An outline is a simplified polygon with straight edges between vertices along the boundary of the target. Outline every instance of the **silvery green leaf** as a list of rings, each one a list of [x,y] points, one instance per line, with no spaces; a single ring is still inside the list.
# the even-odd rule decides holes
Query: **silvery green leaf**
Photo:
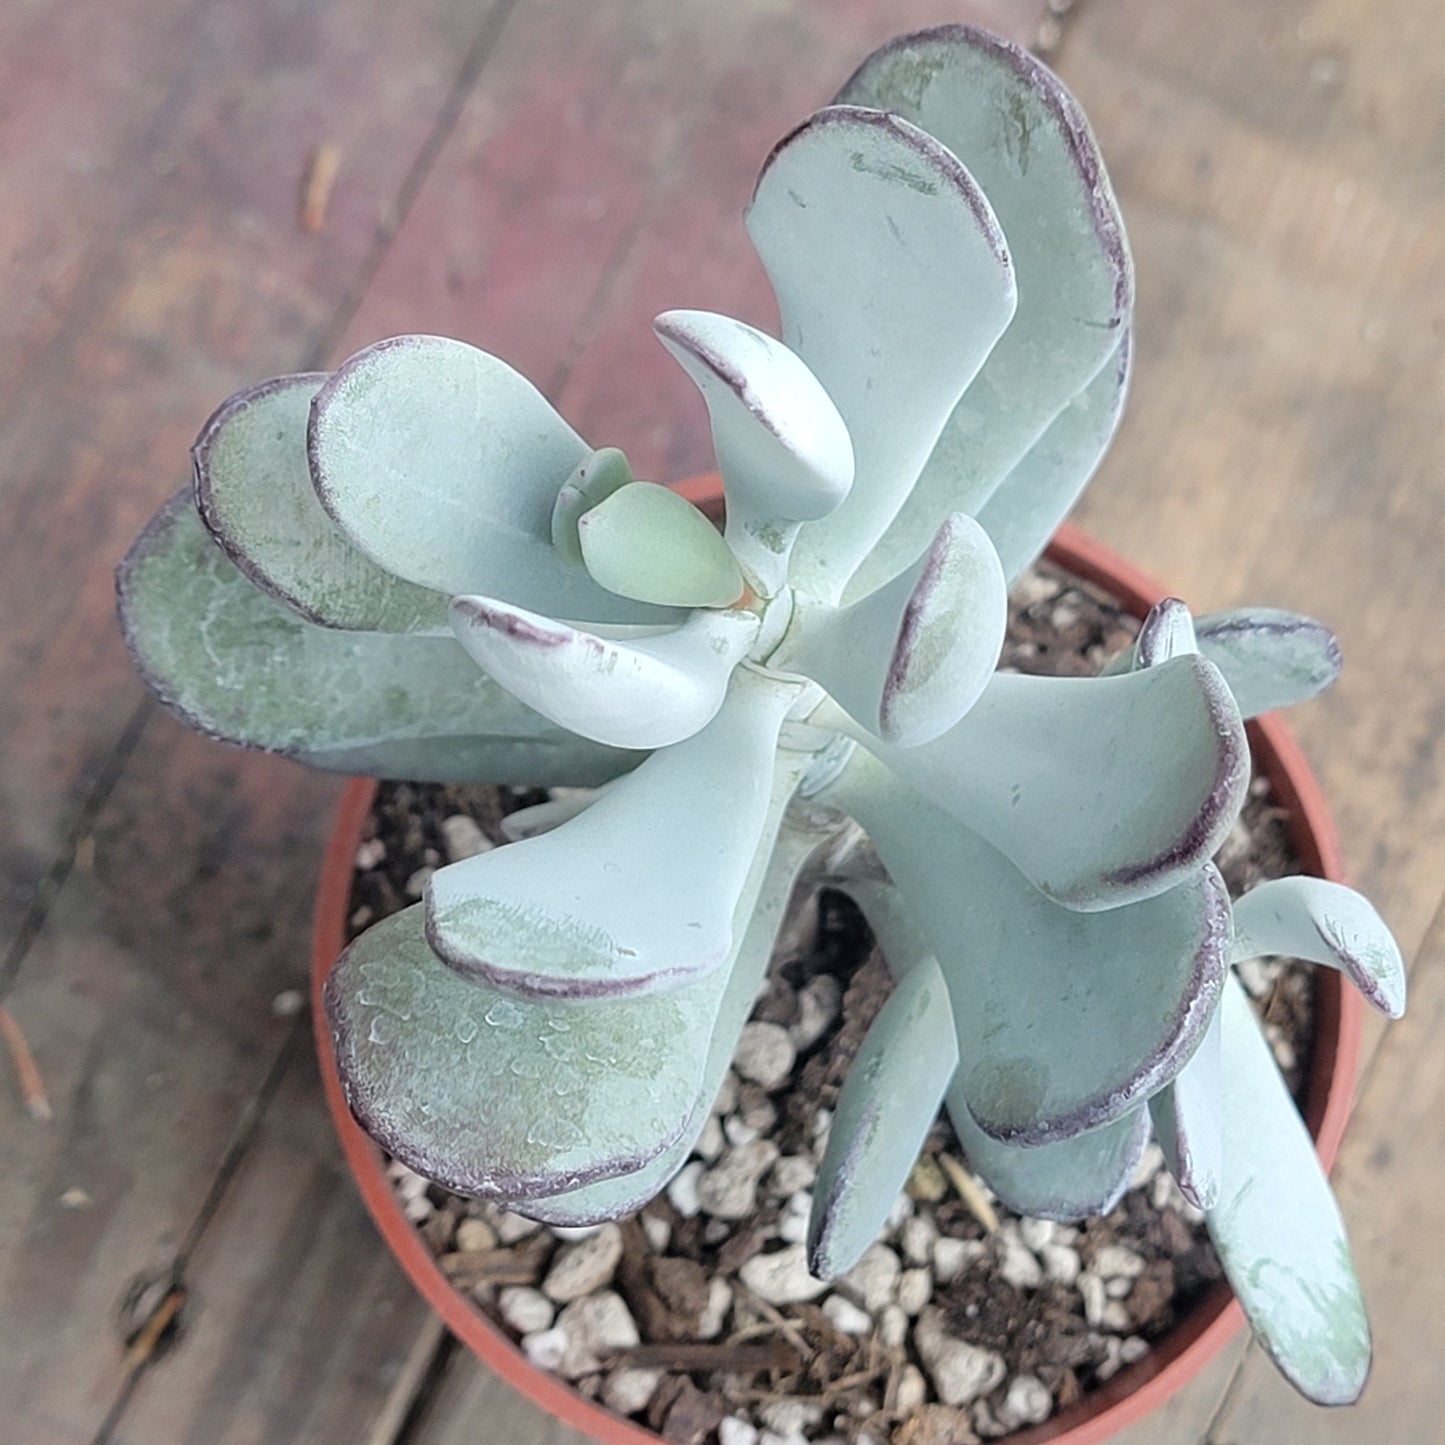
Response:
[[[552,543],[568,561],[579,567],[585,566],[578,530],[581,517],[590,509],[636,479],[624,454],[618,448],[600,448],[583,459],[559,491],[553,506],[551,522]]]
[[[428,937],[437,953],[458,972],[509,994],[585,1001],[680,987],[725,965],[735,943],[734,916],[759,849],[766,850],[780,810],[773,807],[777,731],[802,687],[740,668],[716,717],[693,737],[652,754],[638,769],[604,792],[587,811],[556,831],[444,867],[429,879],[426,896]]]
[[[1341,657],[1337,641],[1330,629],[1309,617],[1273,609],[1252,608],[1203,616],[1195,621],[1201,652],[1219,667],[1236,698],[1242,714],[1248,718],[1307,699],[1333,685],[1341,671]]]
[[[1186,1200],[1206,1211],[1217,1204],[1223,1161],[1222,1077],[1222,1025],[1218,1008],[1197,1050],[1173,1081],[1148,1101],[1154,1129],[1169,1168]]]
[[[949,148],[988,197],[1016,266],[1019,303],[1016,315],[945,427],[914,492],[853,585],[860,590],[872,587],[920,547],[950,511],[978,512],[1063,409],[1083,392],[1117,352],[1133,305],[1133,276],[1123,226],[1093,135],[1077,102],[1047,67],[1008,41],[965,26],[947,26],[894,40],[867,60],[840,93],[839,100],[898,113]]]
[[[1157,666],[1175,657],[1198,654],[1199,649],[1192,617],[1188,608],[1180,599],[1168,597],[1155,604],[1144,619],[1135,645],[1135,671]]]
[[[1086,679],[997,674],[961,721],[935,741],[911,749],[866,742],[899,776],[982,835],[1048,896],[1072,909],[1107,909],[1153,896],[1194,875],[1222,844],[1242,804],[1249,773],[1249,754],[1242,721],[1219,672],[1203,658],[1188,655],[1127,676]]]
[[[312,479],[323,507],[351,541],[389,573],[450,595],[483,593],[550,615],[583,621],[660,622],[668,617],[608,594],[552,544],[551,528],[558,492],[591,451],[527,380],[499,359],[459,341],[431,336],[402,336],[370,346],[343,363],[313,401],[308,446]]]
[[[599,746],[557,727],[526,707],[482,673],[452,638],[342,632],[307,622],[251,584],[210,538],[186,492],[167,502],[139,537],[117,572],[121,625],[137,667],[159,699],[202,733],[334,771],[441,781],[492,781],[524,785],[602,783],[636,765],[637,755]]]
[[[837,781],[820,795],[859,821],[948,980],[961,1063],[954,1091],[986,1132],[1009,1143],[1043,1144],[1094,1129],[1143,1103],[1184,1066],[1207,1027],[1227,967],[1229,916],[1227,892],[1213,865],[1203,865],[1176,887],[1143,901],[1091,914],[1059,906],[1038,891],[998,852],[860,750]]]
[[[739,908],[739,933],[734,958],[719,975],[726,979],[708,1046],[697,1053],[706,1060],[701,1082],[689,1097],[676,1100],[676,1107],[689,1121],[675,1142],[636,1173],[520,1204],[521,1212],[549,1224],[571,1226],[591,1224],[633,1211],[661,1191],[687,1158],[732,1061],[742,1028],[754,1005],[782,923],[799,880],[820,842],[820,835],[797,809],[786,814],[755,889]],[[798,773],[792,769],[788,779],[795,781]],[[787,791],[786,786],[776,790],[779,797]]]
[[[1109,1213],[1127,1192],[1150,1138],[1149,1109],[1141,1103],[1107,1124],[1064,1140],[1028,1147],[1002,1142],[989,1136],[973,1120],[957,1079],[948,1096],[949,1116],[969,1165],[1004,1206],[1023,1216],[1066,1222]]]
[[[852,438],[856,467],[854,487],[836,512],[804,527],[794,552],[792,575],[800,588],[836,603],[848,579],[904,502],[947,417],[1013,316],[1016,297],[1009,252],[984,194],[952,153],[906,120],[871,109],[842,105],[817,112],[778,144],[761,171],[746,223],[779,301],[785,343],[805,361],[836,404]],[[863,590],[870,590],[918,555],[950,509],[945,508]]]
[[[347,948],[326,982],[326,1006],[347,1103],[373,1139],[409,1167],[457,1193],[512,1202],[626,1174],[641,1168],[676,1140],[689,1117],[675,1102],[696,1095],[722,979],[639,999],[601,1001],[584,1009],[559,1000],[518,1000],[462,978],[436,958],[426,942],[422,907],[416,906],[376,924]]]
[[[859,726],[901,747],[912,747],[940,736],[967,712],[990,681],[1000,653],[1007,621],[1007,586],[994,549],[979,523],[961,513],[946,519],[927,551],[892,581],[847,607],[837,609],[803,600],[794,624],[795,634],[775,657],[775,665],[800,672],[821,683]]]
[[[833,1279],[851,1269],[882,1230],[927,1138],[959,1059],[947,986],[936,961],[927,957],[904,971],[867,1033],[839,1094],[816,1182],[808,1243],[809,1272],[819,1279]]]
[[[195,496],[201,518],[228,555],[252,582],[312,622],[345,630],[444,633],[447,597],[391,575],[354,547],[331,521],[315,496],[307,461],[306,436],[311,401],[328,378],[323,373],[280,377],[234,395],[207,421],[193,449]]]
[[[1127,330],[1117,351],[1082,392],[1060,412],[1013,467],[979,510],[977,517],[994,542],[1011,585],[1037,560],[1055,530],[1071,509],[1100,464],[1121,419],[1128,390],[1132,351],[1132,340]]]
[[[758,632],[760,619],[750,611],[696,611],[675,630],[631,641],[613,640],[485,597],[457,597],[450,606],[451,629],[473,660],[510,692],[554,722],[582,736],[617,747],[652,749],[678,742],[703,728],[721,706],[731,672]]]
[[[1332,632],[1322,624],[1302,615],[1272,609],[1251,608],[1200,616],[1192,621],[1200,653],[1218,667],[1246,719],[1307,699],[1333,685],[1341,670],[1340,650]],[[1137,645],[1125,649],[1104,669],[1104,675],[1116,675],[1136,666]]]
[[[854,456],[847,428],[824,388],[801,359],[781,343],[742,322],[703,311],[670,311],[653,323],[659,338],[698,386],[708,406],[716,455],[726,494],[726,539],[761,595],[772,597],[786,584],[790,554],[800,524],[827,516],[844,500],[853,481]]]
[[[1310,1138],[1279,1073],[1271,1051],[1241,986],[1231,977],[1222,998],[1224,1151],[1219,1203],[1207,1215],[1208,1228],[1229,1279],[1258,1340],[1292,1384],[1316,1404],[1352,1404],[1363,1390],[1372,1360],[1369,1327],[1342,1220]]]
[[[1334,967],[1346,975],[1372,1006],[1393,1019],[1404,1014],[1407,988],[1406,968],[1397,942],[1375,909],[1362,895],[1341,884],[1313,877],[1293,876],[1261,882],[1235,903],[1234,961],[1268,955],[1284,955]]]
[[[744,591],[744,580],[731,549],[702,512],[678,493],[657,484],[638,482],[624,485],[578,519],[578,536],[585,564],[592,577],[610,592],[639,601],[680,608],[729,607],[738,602]]]

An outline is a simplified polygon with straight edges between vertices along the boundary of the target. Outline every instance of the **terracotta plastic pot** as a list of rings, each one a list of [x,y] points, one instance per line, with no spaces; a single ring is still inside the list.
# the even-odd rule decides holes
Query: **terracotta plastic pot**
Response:
[[[495,1372],[556,1418],[607,1445],[661,1445],[658,1436],[575,1394],[563,1381],[534,1367],[516,1345],[449,1282],[401,1208],[386,1175],[383,1155],[352,1119],[343,1098],[322,1006],[322,983],[343,947],[354,860],[377,787],[370,780],[354,780],[345,792],[325,858],[315,914],[312,983],[315,1036],[327,1100],[344,1153],[374,1221],[406,1273],[455,1335]],[[1149,1354],[1043,1425],[1008,1437],[1011,1445],[1096,1445],[1143,1418],[1204,1368],[1244,1323],[1242,1313],[1226,1284],[1217,1285]],[[1350,1108],[1359,1054],[1362,1004],[1334,969],[1317,972],[1313,1060],[1304,1103],[1304,1116],[1327,1168],[1334,1162]],[[1253,756],[1289,813],[1291,837],[1305,872],[1341,881],[1342,869],[1335,830],[1318,784],[1285,725],[1274,715],[1249,724]],[[1108,592],[1128,611],[1142,617],[1166,592],[1143,573],[1072,527],[1062,527],[1047,552],[1052,560]],[[720,510],[716,482],[705,478],[680,488],[712,514]]]

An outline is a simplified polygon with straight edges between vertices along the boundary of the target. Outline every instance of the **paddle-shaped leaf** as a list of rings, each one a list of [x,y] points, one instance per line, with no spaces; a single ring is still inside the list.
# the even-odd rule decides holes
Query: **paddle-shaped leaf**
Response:
[[[322,505],[350,540],[389,573],[450,595],[485,593],[548,615],[583,621],[667,621],[667,616],[604,591],[552,544],[552,515],[559,492],[590,450],[528,381],[495,357],[459,341],[430,336],[402,336],[370,346],[343,363],[314,399],[308,441],[311,474]]]
[[[961,721],[935,741],[911,749],[870,744],[898,775],[981,834],[1048,896],[1073,909],[1106,909],[1153,896],[1193,877],[1223,842],[1241,805],[1248,778],[1248,751],[1242,721],[1218,672],[1201,657],[1187,656],[1126,676],[1086,680],[997,674]]]
[[[635,482],[623,486],[578,519],[578,537],[585,564],[597,583],[618,595],[670,607],[728,607],[738,602],[744,591],[743,578],[731,549],[702,512],[678,493],[657,484]]]
[[[1243,715],[1248,718],[1307,699],[1333,685],[1341,671],[1341,657],[1337,641],[1330,629],[1309,617],[1273,609],[1254,608],[1207,615],[1195,621],[1201,652],[1219,667],[1234,694]]]
[[[1218,1008],[1195,1054],[1170,1084],[1151,1098],[1149,1106],[1154,1129],[1169,1168],[1185,1198],[1200,1209],[1208,1210],[1217,1203],[1223,1160],[1222,1077],[1222,1026]]]
[[[787,813],[754,890],[740,903],[736,931],[739,939],[733,959],[719,974],[726,979],[709,1043],[699,1050],[694,1039],[687,1044],[705,1063],[699,1086],[688,1098],[678,1097],[674,1106],[687,1112],[689,1122],[676,1141],[643,1168],[632,1174],[520,1205],[523,1213],[549,1224],[575,1226],[616,1218],[637,1208],[658,1193],[685,1162],[732,1061],[742,1028],[752,1009],[789,907],[807,885],[798,883],[824,837],[804,808]],[[774,795],[784,797],[799,775],[789,767]]]
[[[1016,302],[1012,264],[988,202],[953,153],[905,120],[868,109],[842,105],[816,114],[780,142],[762,169],[747,217],[747,228],[779,300],[784,340],[819,379],[847,424],[856,458],[855,483],[846,500],[831,515],[804,528],[794,552],[792,577],[803,589],[836,603],[849,577],[902,505],[950,412],[1010,321]],[[870,590],[919,555],[950,509],[946,508],[863,590]]]
[[[1108,1213],[1119,1203],[1135,1175],[1150,1137],[1149,1109],[1141,1103],[1106,1125],[1060,1141],[1027,1147],[1002,1142],[986,1134],[973,1119],[957,1078],[947,1097],[948,1114],[970,1166],[1006,1207],[1023,1216],[1067,1222]]]
[[[577,1008],[558,1000],[518,1000],[462,978],[437,959],[425,940],[423,909],[418,905],[379,923],[350,946],[327,980],[326,1005],[347,1103],[374,1139],[409,1167],[459,1193],[513,1202],[637,1171],[677,1138],[689,1117],[675,1102],[693,1097],[701,1083],[704,1041],[710,1033],[724,980],[710,978],[688,989]]]
[[[847,428],[827,392],[801,359],[783,344],[741,322],[707,312],[673,311],[658,317],[654,325],[659,338],[698,386],[708,406],[716,457],[726,496],[726,539],[762,596],[774,596],[786,582],[790,555],[799,525],[829,515],[846,496],[853,480],[854,456]]]
[[[1131,336],[1126,332],[1116,353],[1077,397],[1064,407],[978,510],[977,518],[993,541],[1011,586],[1035,562],[1096,471],[1119,424],[1127,395],[1132,352]]]
[[[1001,854],[861,751],[821,796],[844,809],[862,825],[947,980],[961,1062],[955,1091],[984,1130],[1001,1140],[1037,1145],[1094,1129],[1140,1104],[1182,1069],[1207,1026],[1227,966],[1228,899],[1218,872],[1206,863],[1178,886],[1153,898],[1101,912],[1083,913],[1057,905],[1033,887]]]
[[[553,544],[569,561],[580,567],[585,566],[579,534],[580,519],[588,511],[636,479],[624,454],[616,448],[601,448],[584,458],[558,493],[552,512],[551,533]]]
[[[808,1242],[809,1272],[819,1279],[832,1279],[850,1270],[881,1232],[932,1127],[959,1059],[946,982],[935,960],[927,957],[905,970],[870,1028],[850,1068],[837,1101],[815,1187]],[[888,954],[891,969],[903,962]]]
[[[1199,651],[1219,669],[1245,719],[1313,697],[1335,683],[1341,670],[1340,650],[1333,634],[1326,626],[1306,616],[1272,609],[1252,608],[1199,616],[1193,623]],[[1136,664],[1137,646],[1130,646],[1109,663],[1105,676],[1130,670]]]
[[[818,680],[861,727],[900,747],[912,747],[937,737],[957,722],[983,692],[997,663],[1007,622],[1007,586],[994,549],[979,524],[959,513],[947,519],[929,548],[911,567],[867,597],[841,609],[804,602],[790,639],[773,663]]]
[[[1229,1280],[1258,1339],[1290,1382],[1315,1403],[1335,1405],[1353,1403],[1364,1388],[1371,1361],[1370,1333],[1342,1219],[1315,1151],[1241,986],[1230,978],[1221,1001],[1222,1019],[1224,1149],[1218,1205],[1207,1214],[1208,1227]]]
[[[484,597],[454,598],[450,612],[453,631],[472,659],[510,692],[556,723],[592,740],[620,747],[653,749],[681,741],[703,727],[721,706],[731,672],[758,632],[759,617],[742,611],[698,611],[675,630],[631,641],[612,640]]]
[[[312,766],[334,771],[441,781],[485,780],[523,785],[596,785],[634,767],[638,756],[588,742],[539,716],[482,673],[453,639],[342,632],[307,622],[251,584],[211,539],[186,492],[166,503],[138,539],[117,572],[121,625],[137,667],[159,699],[199,731],[230,742],[288,756]]]
[[[1368,900],[1347,886],[1317,878],[1296,876],[1265,881],[1240,898],[1234,907],[1235,933],[1233,956],[1236,961],[1266,955],[1286,955],[1333,967],[1344,973],[1372,1006],[1393,1019],[1401,1017],[1405,1009],[1407,982],[1403,958],[1393,935]]]
[[[1056,75],[1016,45],[966,26],[946,26],[897,39],[867,59],[838,95],[843,103],[876,107],[905,117],[957,155],[987,197],[1007,240],[1017,273],[1018,311],[950,418],[911,496],[853,585],[868,590],[915,553],[945,515],[958,510],[976,514],[1064,408],[1084,391],[1119,349],[1132,305],[1133,279],[1124,230],[1096,144],[1081,109]]]
[[[440,957],[465,976],[518,996],[597,999],[678,987],[723,966],[734,945],[734,916],[756,854],[767,845],[779,726],[802,686],[739,669],[720,712],[706,727],[685,741],[655,753],[563,828],[449,866],[432,875],[426,892],[428,938]]]
[[[312,622],[340,629],[393,632],[445,632],[446,596],[417,586],[382,569],[347,540],[321,506],[312,485],[307,459],[306,438],[311,401],[328,378],[322,373],[277,378],[232,396],[205,424],[193,449],[195,500],[203,521],[237,566],[254,583]]]

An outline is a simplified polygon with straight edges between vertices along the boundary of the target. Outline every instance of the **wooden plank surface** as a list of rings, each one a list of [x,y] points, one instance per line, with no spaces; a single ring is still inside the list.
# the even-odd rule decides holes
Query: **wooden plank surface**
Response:
[[[310,888],[336,783],[206,745],[157,712],[148,718],[114,625],[109,571],[143,518],[186,477],[188,443],[216,401],[254,377],[304,365],[340,326],[387,236],[387,226],[487,32],[492,6],[437,0],[401,8],[370,0],[302,7],[278,0],[243,7],[162,0],[119,6],[36,3],[0,9],[0,178],[4,178],[3,321],[0,464],[10,523],[0,538],[0,593],[9,621],[0,644],[0,937],[9,1007],[30,1038],[56,1114],[48,1128],[26,1120],[7,1080],[0,1139],[8,1167],[0,1205],[0,1393],[19,1441],[92,1440],[125,1390],[118,1307],[133,1280],[174,1269],[274,1075],[288,1028],[270,1012],[277,992],[304,983]],[[312,150],[328,139],[343,147],[342,169],[324,225],[313,235],[298,226],[298,196]],[[394,1309],[400,1349],[414,1327],[411,1297],[394,1272],[360,1273],[352,1310]],[[385,1398],[383,1383],[362,1378],[326,1395],[339,1423]],[[281,1231],[265,1237],[258,1259],[286,1257]],[[314,1438],[336,1438],[320,1414]]]
[[[221,0],[31,1],[0,9],[1,234],[0,393],[0,478],[12,519],[0,542],[0,738],[0,955],[16,978],[8,1000],[40,1055],[58,1117],[46,1130],[1,1107],[0,1387],[23,1445],[91,1440],[110,1415],[115,1440],[273,1441],[393,1438],[435,1338],[342,1180],[306,1055],[270,1003],[304,976],[307,898],[335,784],[209,746],[143,710],[110,622],[109,565],[155,503],[183,479],[185,447],[209,408],[238,384],[402,330],[443,330],[493,348],[543,384],[586,436],[625,447],[645,476],[676,477],[708,465],[707,431],[696,396],[650,335],[651,315],[674,304],[717,307],[767,324],[771,307],[738,219],[762,153],[881,39],[908,26],[961,17],[944,0],[746,0],[725,8],[695,0],[441,0],[228,6]],[[1341,689],[1298,713],[1299,731],[1334,799],[1355,873],[1417,955],[1417,1019],[1392,1033],[1368,1082],[1339,1176],[1380,1338],[1378,1377],[1356,1415],[1306,1413],[1261,1361],[1224,1362],[1130,1438],[1140,1445],[1223,1445],[1434,1436],[1442,1401],[1417,1341],[1440,1337],[1439,1265],[1416,1226],[1439,1231],[1438,1107],[1439,933],[1426,940],[1445,877],[1441,604],[1445,204],[1438,103],[1445,81],[1433,1],[1225,0],[1207,9],[1080,0],[1054,59],[1094,119],[1130,224],[1141,275],[1139,371],[1128,423],[1080,519],[1204,607],[1254,600],[1314,611],[1340,628],[1348,664]],[[561,1445],[570,1438],[459,1356],[407,1438]],[[115,1306],[133,1277],[175,1267],[191,1289],[179,1340],[125,1395]],[[310,155],[325,140],[341,146],[341,172],[320,234],[298,228],[297,197]],[[969,16],[1028,38],[1043,0],[975,0]]]

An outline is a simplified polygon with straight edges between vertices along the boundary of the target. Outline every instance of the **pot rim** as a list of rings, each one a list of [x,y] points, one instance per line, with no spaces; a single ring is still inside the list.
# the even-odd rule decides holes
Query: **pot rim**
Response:
[[[411,1281],[454,1334],[496,1374],[554,1417],[605,1445],[661,1445],[661,1437],[581,1396],[559,1378],[534,1366],[508,1336],[451,1284],[403,1211],[386,1175],[382,1154],[351,1116],[342,1091],[322,1000],[324,981],[343,948],[355,853],[379,784],[373,779],[352,779],[344,791],[323,861],[313,924],[311,996],[313,1030],[326,1101],[343,1153],[373,1221]],[[1097,1445],[1151,1413],[1214,1359],[1245,1322],[1227,1282],[1215,1285],[1151,1352],[1040,1426],[1008,1436],[1009,1445]],[[1316,974],[1315,1038],[1303,1113],[1327,1170],[1335,1161],[1351,1107],[1359,1058],[1363,1004],[1337,971],[1321,969]],[[1290,813],[1290,835],[1306,873],[1344,882],[1344,871],[1337,833],[1319,784],[1287,726],[1275,713],[1248,723],[1253,757]],[[1046,557],[1117,598],[1125,610],[1141,617],[1169,592],[1146,574],[1072,525],[1063,524],[1047,549]],[[717,509],[717,479],[700,477],[678,488],[693,501]]]

